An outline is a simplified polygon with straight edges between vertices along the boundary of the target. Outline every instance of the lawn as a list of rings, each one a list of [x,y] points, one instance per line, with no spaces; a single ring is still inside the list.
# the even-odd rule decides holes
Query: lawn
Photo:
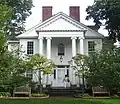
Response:
[[[83,100],[75,99],[71,99],[67,100],[69,99],[65,100],[51,100],[45,99],[47,100],[0,100],[0,104],[120,104],[120,100],[113,100],[115,99],[111,100],[113,99],[109,100],[111,99],[107,100],[109,99],[103,100]]]

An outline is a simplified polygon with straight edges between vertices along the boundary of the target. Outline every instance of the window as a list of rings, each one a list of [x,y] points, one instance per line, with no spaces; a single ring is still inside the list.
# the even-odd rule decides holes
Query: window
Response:
[[[64,50],[65,52],[64,45],[65,44],[60,43],[58,46],[58,55],[64,55]]]
[[[28,41],[27,44],[27,54],[33,54],[34,46],[33,45],[33,41]]]
[[[95,52],[95,42],[93,41],[88,41],[88,52],[89,54],[93,52]]]
[[[33,71],[31,70],[26,72],[26,77],[30,79],[34,78],[33,77]]]

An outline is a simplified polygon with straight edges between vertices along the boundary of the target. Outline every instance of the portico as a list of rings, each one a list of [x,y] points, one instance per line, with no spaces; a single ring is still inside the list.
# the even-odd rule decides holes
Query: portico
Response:
[[[61,35],[61,38],[59,34],[59,37],[54,37],[54,34],[53,36],[49,35],[52,37],[48,37],[46,36],[45,38],[45,35],[40,36],[40,34],[38,38],[39,42],[39,54],[44,55],[45,55],[45,53],[42,51],[44,50],[43,47],[45,48],[43,45],[43,41],[46,40],[46,51],[46,55],[48,59],[52,59],[52,53],[51,55],[52,49],[52,44],[53,38],[55,41],[56,38],[60,40],[60,39],[65,38],[63,39],[68,38],[69,38],[71,42],[71,44],[70,44],[72,48],[71,47],[72,57],[74,57],[77,53],[77,41],[75,40],[78,40],[79,48],[78,54],[79,53],[84,54],[84,38],[85,40],[84,36],[79,37],[81,36],[77,35],[79,36],[73,36],[73,34],[71,34],[71,37],[66,35],[64,36],[66,37],[62,37]]]

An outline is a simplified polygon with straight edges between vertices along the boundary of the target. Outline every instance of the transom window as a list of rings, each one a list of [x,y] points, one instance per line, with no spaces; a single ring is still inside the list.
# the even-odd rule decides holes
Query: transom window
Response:
[[[62,56],[65,55],[64,51],[65,53],[65,49],[64,44],[60,43],[58,46],[58,53],[59,57],[61,54]]]
[[[95,42],[93,41],[88,41],[88,52],[89,54],[93,52],[95,52]]]
[[[34,50],[33,52],[34,48],[34,44],[33,41],[28,41],[27,44],[27,54],[33,54]]]

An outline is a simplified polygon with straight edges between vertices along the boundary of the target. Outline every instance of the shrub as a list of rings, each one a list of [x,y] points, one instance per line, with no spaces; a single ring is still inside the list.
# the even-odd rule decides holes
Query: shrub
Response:
[[[119,98],[119,96],[115,94],[116,95],[111,96],[111,98]]]
[[[85,93],[84,92],[83,97],[89,97],[91,96],[87,93]]]
[[[12,95],[8,92],[0,92],[0,97],[10,97]]]
[[[44,97],[48,95],[44,93],[43,93],[34,93],[33,92],[32,97]]]

